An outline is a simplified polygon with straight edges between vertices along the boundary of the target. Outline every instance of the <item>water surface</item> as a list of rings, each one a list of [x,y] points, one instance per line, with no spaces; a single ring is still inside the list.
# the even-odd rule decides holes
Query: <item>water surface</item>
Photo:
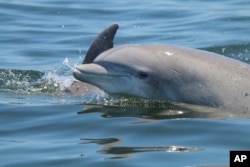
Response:
[[[111,24],[116,23],[120,25],[115,41],[115,46],[130,43],[164,43],[202,49],[218,53],[248,63],[250,56],[249,31],[250,21],[250,3],[246,0],[211,1],[193,0],[183,2],[178,0],[166,1],[134,1],[130,0],[114,1],[71,1],[55,0],[45,1],[37,0],[9,1],[1,0],[0,5],[1,34],[0,39],[1,48],[0,55],[0,125],[0,158],[2,166],[40,166],[44,167],[55,166],[181,166],[229,166],[229,150],[250,150],[249,115],[241,116],[233,115],[225,111],[220,111],[199,106],[194,106],[136,99],[115,99],[102,95],[90,94],[83,96],[74,96],[62,91],[74,81],[71,71],[64,63],[73,66],[81,62],[93,38],[104,28]]]

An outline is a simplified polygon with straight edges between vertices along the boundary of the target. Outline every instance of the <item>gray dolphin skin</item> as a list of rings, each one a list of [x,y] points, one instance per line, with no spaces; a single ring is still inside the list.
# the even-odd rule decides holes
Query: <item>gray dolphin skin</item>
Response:
[[[250,65],[221,55],[205,51],[177,46],[160,44],[128,45],[124,45],[113,48],[113,43],[114,37],[118,28],[118,24],[113,24],[101,32],[96,38],[88,51],[82,64],[75,67],[73,74],[76,79],[98,87],[106,92],[110,94],[121,94],[146,98],[160,99],[172,102],[185,103],[219,108],[236,112],[247,113],[250,109]]]

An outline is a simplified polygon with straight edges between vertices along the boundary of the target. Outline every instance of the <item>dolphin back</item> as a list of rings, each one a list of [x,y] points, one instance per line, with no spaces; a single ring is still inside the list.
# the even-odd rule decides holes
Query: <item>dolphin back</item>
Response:
[[[113,48],[113,42],[116,32],[119,27],[118,24],[113,24],[111,25],[105,29],[95,38],[86,54],[85,58],[82,63],[83,64],[87,64],[92,63],[97,56],[104,51],[109,49],[112,48]]]

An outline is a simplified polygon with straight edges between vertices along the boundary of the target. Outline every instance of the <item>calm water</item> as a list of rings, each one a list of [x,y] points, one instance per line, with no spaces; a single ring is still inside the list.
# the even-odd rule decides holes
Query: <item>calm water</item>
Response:
[[[72,66],[81,62],[93,38],[104,28],[113,23],[118,23],[120,27],[115,40],[115,45],[130,43],[166,43],[208,50],[250,63],[250,2],[246,0],[210,1],[197,0],[183,1],[178,0],[166,1],[136,1],[132,0],[112,1],[91,1],[35,0],[12,1],[0,0],[0,18],[1,22],[0,31],[0,125],[0,156],[1,166],[39,166],[43,167],[56,166],[163,166],[229,166],[229,150],[250,150],[250,115],[242,116],[232,115],[225,111],[215,111],[205,107],[167,104],[162,102],[137,99],[113,99],[104,95],[88,94],[84,96],[74,96],[66,93],[62,90],[73,82],[70,69],[65,64]]]

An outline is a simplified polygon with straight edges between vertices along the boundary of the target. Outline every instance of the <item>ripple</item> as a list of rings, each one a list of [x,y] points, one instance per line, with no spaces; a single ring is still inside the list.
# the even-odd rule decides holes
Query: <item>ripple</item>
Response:
[[[82,138],[81,141],[84,141],[80,144],[89,144],[93,143],[96,144],[101,145],[104,147],[102,149],[97,151],[100,154],[108,154],[112,156],[107,159],[111,159],[126,158],[130,157],[134,154],[137,153],[156,152],[167,153],[186,152],[195,152],[203,150],[200,148],[191,147],[179,146],[114,146],[117,144],[121,142],[121,140],[116,138],[110,138],[92,139]]]

